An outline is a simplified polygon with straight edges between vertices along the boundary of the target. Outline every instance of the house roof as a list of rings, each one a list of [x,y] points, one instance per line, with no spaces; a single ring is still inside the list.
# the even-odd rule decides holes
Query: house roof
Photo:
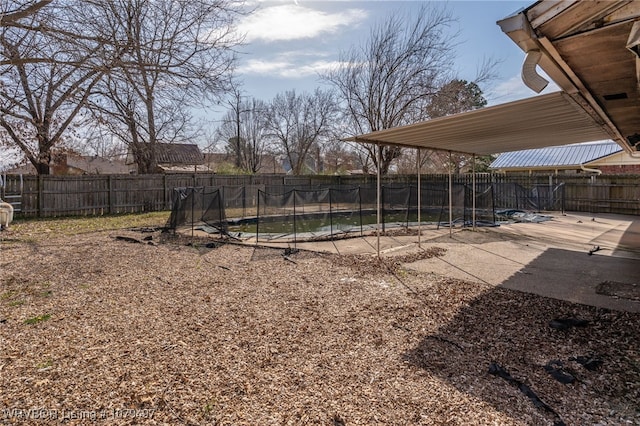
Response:
[[[584,143],[525,150],[504,153],[491,163],[490,168],[495,169],[526,168],[538,168],[542,167],[559,168],[580,166],[621,151],[623,150],[618,144],[612,141],[603,141],[594,143]]]
[[[52,171],[57,169],[63,174],[69,174],[67,167],[77,170],[75,174],[81,173],[90,174],[130,174],[130,168],[121,160],[111,160],[96,156],[88,156],[65,153],[61,155],[54,155],[54,161],[51,163]],[[37,174],[35,167],[30,163],[22,165],[6,171],[7,174],[24,174],[33,175]]]
[[[189,166],[205,164],[204,156],[197,144],[192,144],[170,143],[155,143],[156,153],[156,163],[159,165],[191,165]],[[134,164],[135,162],[134,155],[130,146],[126,157],[126,164]],[[142,148],[147,144],[141,144],[140,148]]]
[[[640,76],[638,62],[640,38],[640,2],[627,0],[606,1],[550,0],[542,0],[517,13],[498,22],[503,32],[515,42],[532,61],[528,67],[523,66],[523,74],[535,72],[536,63],[567,93],[579,93],[585,98],[587,105],[611,132],[614,140],[630,153],[640,149],[640,145],[634,146],[640,139],[640,92],[638,88]],[[538,61],[533,59],[540,54]]]
[[[67,155],[66,160],[67,166],[76,168],[90,174],[126,174],[130,172],[130,168],[122,161],[115,161],[96,156],[87,156]]]
[[[157,143],[156,158],[158,164],[187,165],[199,165],[204,163],[204,156],[197,144],[179,144]]]

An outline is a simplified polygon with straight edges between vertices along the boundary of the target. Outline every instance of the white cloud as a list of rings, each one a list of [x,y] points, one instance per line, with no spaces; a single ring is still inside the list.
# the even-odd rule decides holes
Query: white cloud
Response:
[[[285,53],[272,60],[267,60],[255,59],[246,61],[246,63],[238,68],[239,74],[267,75],[275,77],[293,79],[303,78],[316,75],[339,65],[338,61],[317,60],[309,62],[301,61],[296,61],[297,57],[292,57]]]
[[[339,13],[328,13],[295,4],[286,4],[259,8],[240,22],[239,32],[247,35],[244,41],[249,42],[260,40],[268,42],[314,38],[322,34],[337,32],[341,27],[354,24],[363,20],[367,17],[367,11],[360,9],[350,9],[344,10]]]
[[[294,66],[291,62],[283,61],[271,61],[255,59],[248,61],[237,69],[240,74],[273,74],[280,75],[282,71]]]
[[[336,67],[340,63],[337,61],[315,61],[310,63],[297,66],[283,71],[279,74],[286,78],[306,77],[314,75],[325,72],[332,68]]]
[[[290,58],[294,59],[308,57],[317,58],[324,57],[328,57],[332,55],[332,53],[311,48],[301,50],[294,50],[282,51],[278,53],[279,57],[286,58]]]

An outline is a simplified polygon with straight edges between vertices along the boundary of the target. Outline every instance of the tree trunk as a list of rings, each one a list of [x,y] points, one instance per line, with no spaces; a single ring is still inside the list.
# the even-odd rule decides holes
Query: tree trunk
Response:
[[[401,155],[401,148],[393,146],[383,146],[382,151],[380,165],[377,164],[378,160],[377,154],[375,152],[375,147],[371,150],[373,160],[376,167],[380,167],[380,172],[384,175],[388,174],[390,166],[393,160],[397,158]]]
[[[50,164],[38,162],[39,163],[35,164],[36,171],[38,175],[47,175],[51,174]]]
[[[137,167],[138,174],[150,174],[155,173],[157,167],[155,151],[155,144],[144,142],[138,142],[130,144],[130,148],[133,156],[133,159]]]
[[[41,143],[40,150],[35,160],[31,160],[35,168],[38,175],[47,175],[51,174],[51,170],[50,166],[51,160],[51,148],[43,147]]]

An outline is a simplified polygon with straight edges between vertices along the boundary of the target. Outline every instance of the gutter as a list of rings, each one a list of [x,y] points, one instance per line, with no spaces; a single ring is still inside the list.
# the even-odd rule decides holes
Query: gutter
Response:
[[[602,173],[602,171],[598,169],[590,168],[585,167],[581,162],[580,166],[581,170],[587,172],[594,173],[597,175],[601,175]]]
[[[631,156],[636,157],[626,139],[600,106],[591,93],[556,50],[551,40],[543,35],[537,35],[528,16],[529,9],[543,2],[538,2],[534,5],[497,22],[503,32],[517,45],[524,51],[526,55],[522,70],[523,83],[538,94],[546,85],[546,80],[535,71],[538,66],[565,92],[572,96],[576,101],[594,121],[603,127],[614,141]],[[544,20],[548,21],[575,3],[575,0],[547,3],[554,4],[545,14]]]

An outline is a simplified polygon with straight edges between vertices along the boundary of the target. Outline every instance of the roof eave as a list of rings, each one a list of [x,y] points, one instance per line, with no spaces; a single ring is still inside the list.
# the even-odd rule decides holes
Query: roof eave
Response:
[[[630,154],[634,151],[611,119],[600,106],[592,94],[575,74],[554,47],[552,42],[545,37],[537,37],[527,14],[535,8],[539,3],[518,13],[497,22],[503,32],[513,40],[525,53],[537,50],[543,53],[538,64],[553,81],[565,92],[571,94],[581,94],[588,104],[590,111],[606,130],[614,141]],[[546,11],[545,19],[549,19],[576,3],[576,0],[565,0]],[[541,14],[537,19],[543,19]]]

